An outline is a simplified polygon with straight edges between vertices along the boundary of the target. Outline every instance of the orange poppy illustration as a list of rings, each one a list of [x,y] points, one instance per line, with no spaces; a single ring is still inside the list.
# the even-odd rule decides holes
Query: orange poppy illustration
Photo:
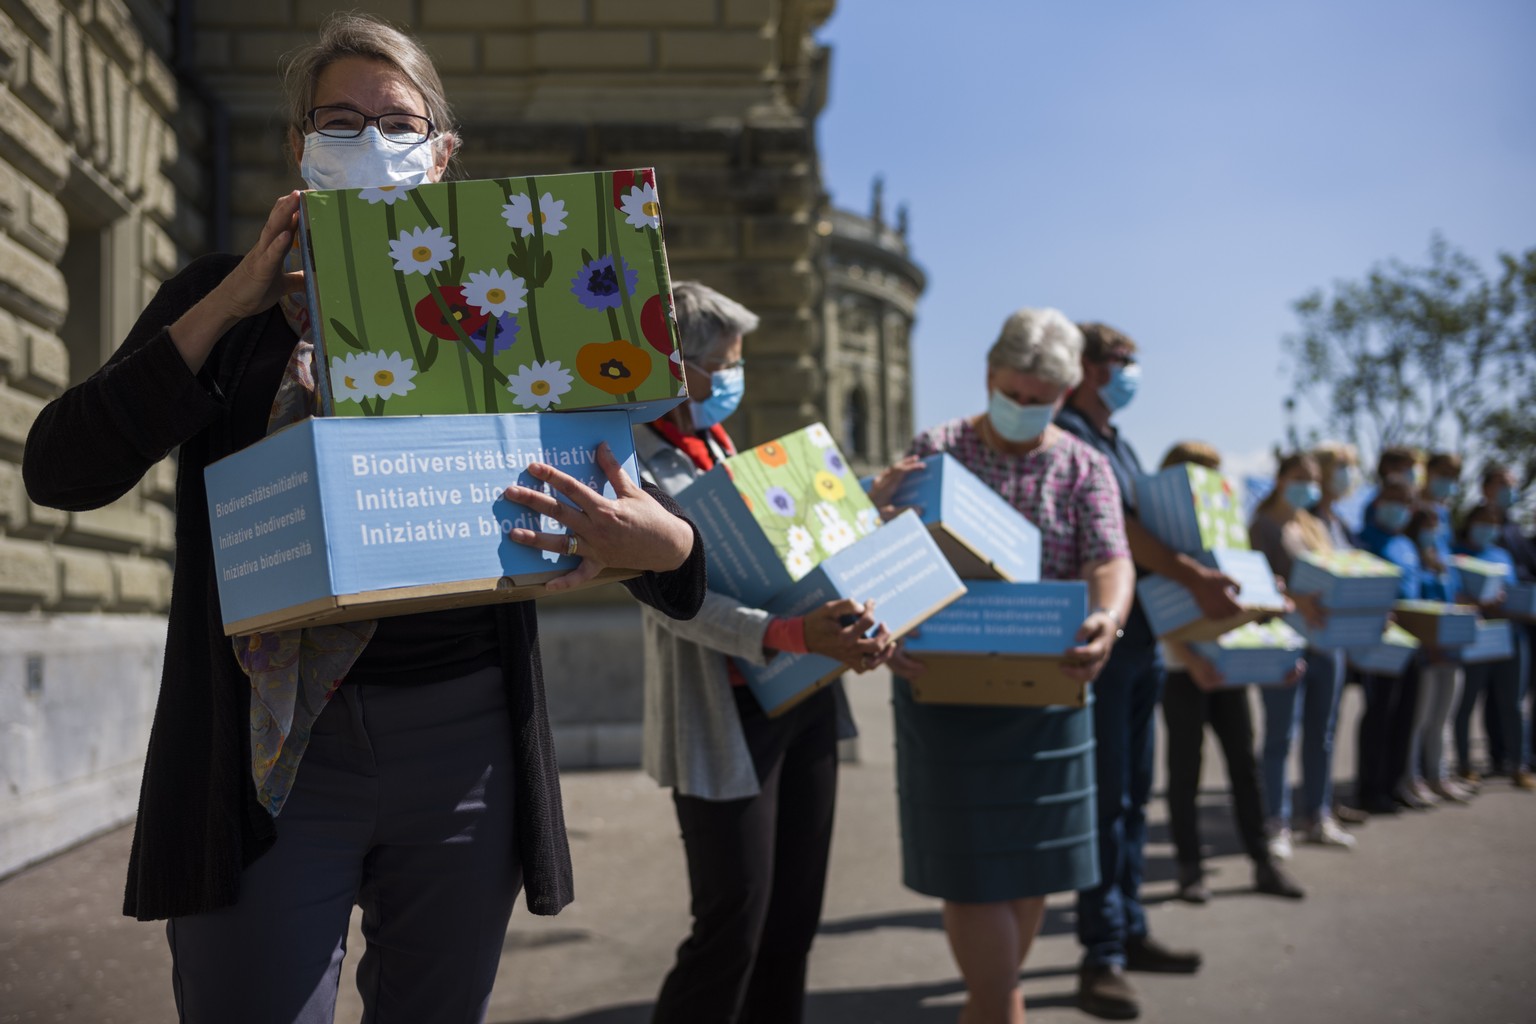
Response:
[[[759,446],[754,449],[759,459],[769,467],[782,467],[788,462],[788,453],[784,447],[777,442],[769,442]]]
[[[622,338],[609,342],[599,342],[588,344],[579,349],[576,356],[576,367],[580,377],[588,383],[612,395],[620,395],[635,391],[648,377],[651,371],[652,356],[644,350]]]

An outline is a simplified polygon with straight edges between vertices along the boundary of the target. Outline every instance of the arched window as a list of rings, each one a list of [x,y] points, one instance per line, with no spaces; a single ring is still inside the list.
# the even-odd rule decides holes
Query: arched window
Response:
[[[866,393],[862,385],[855,385],[846,395],[843,412],[842,439],[850,456],[856,459],[865,459],[870,456],[869,443],[869,405]]]

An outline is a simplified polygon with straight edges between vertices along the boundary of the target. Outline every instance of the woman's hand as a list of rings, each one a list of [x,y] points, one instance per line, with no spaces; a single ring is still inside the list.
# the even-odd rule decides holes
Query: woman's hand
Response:
[[[648,571],[670,571],[682,565],[691,552],[695,536],[688,522],[668,512],[626,474],[605,441],[597,447],[596,459],[614,490],[615,498],[609,499],[556,468],[542,463],[530,464],[527,471],[575,503],[576,508],[539,489],[513,485],[504,492],[506,499],[565,525],[567,533],[546,533],[516,527],[507,534],[514,542],[545,551],[570,552],[582,558],[575,570],[546,584],[551,593],[583,585],[608,567]]]
[[[1294,594],[1289,597],[1308,625],[1315,629],[1322,629],[1326,627],[1328,619],[1328,610],[1322,605],[1318,594]]]
[[[880,472],[873,480],[868,490],[869,498],[879,511],[883,520],[889,521],[907,509],[892,504],[892,499],[909,473],[924,471],[922,458],[914,455],[907,455]]]
[[[1061,665],[1063,671],[1069,678],[1082,682],[1091,682],[1100,672],[1109,658],[1120,628],[1119,624],[1109,612],[1100,610],[1092,613],[1085,619],[1076,634],[1077,646],[1069,649],[1064,653]]]
[[[899,641],[892,646],[892,650],[888,660],[888,664],[893,674],[908,680],[915,680],[926,672],[926,667],[924,663],[906,652],[904,644]]]
[[[861,604],[851,598],[826,602],[803,617],[805,641],[808,651],[842,662],[854,671],[862,673],[886,662],[894,652],[895,646],[888,630],[882,623],[876,631],[873,600]]]
[[[1186,661],[1186,670],[1197,687],[1204,692],[1218,691],[1227,685],[1226,679],[1213,663],[1186,646],[1180,655]]]
[[[1290,673],[1289,672],[1279,684],[1284,687],[1294,687],[1299,684],[1306,672],[1306,663],[1304,659],[1298,658],[1293,667]]]

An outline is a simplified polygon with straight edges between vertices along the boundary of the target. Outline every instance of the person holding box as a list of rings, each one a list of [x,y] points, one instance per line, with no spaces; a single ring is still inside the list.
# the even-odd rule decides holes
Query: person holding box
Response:
[[[540,667],[534,605],[523,601],[230,639],[223,634],[202,478],[207,464],[253,444],[313,406],[313,378],[301,273],[291,269],[300,193],[279,197],[248,254],[201,257],[163,285],[105,366],[46,406],[31,429],[23,463],[28,493],[39,503],[74,510],[102,507],[122,495],[171,450],[179,450],[175,565],[163,677],[144,773],[124,910],[140,920],[167,918],[179,1018],[185,1022],[330,1022],[352,907],[362,905],[365,947],[357,971],[366,1019],[475,1023],[483,1019],[518,889],[535,914],[554,915],[573,899],[570,860]],[[443,177],[458,141],[437,71],[419,43],[371,16],[334,15],[288,66],[291,154],[311,186],[402,186]],[[596,454],[616,494],[606,499],[547,464],[528,467],[535,478],[572,501],[515,485],[504,496],[563,523],[567,534],[512,530],[511,541],[550,551],[579,552],[583,562],[548,589],[566,589],[610,565],[642,571],[624,586],[665,615],[692,616],[704,597],[705,557],[692,527],[663,495],[629,480],[605,445]],[[288,771],[258,776],[258,711],[288,707],[293,727],[279,736]]]
[[[884,629],[876,631],[872,602],[831,601],[803,617],[779,618],[710,589],[697,616],[684,622],[644,609],[643,765],[657,783],[671,788],[688,864],[693,926],[660,990],[652,1018],[657,1024],[758,1021],[791,1024],[802,1019],[808,954],[818,926],[830,850],[837,779],[837,740],[847,734],[833,687],[821,689],[775,718],[764,715],[734,659],[762,665],[781,652],[816,652],[862,672],[881,664],[891,652]],[[743,336],[758,327],[757,315],[701,283],[675,282],[674,301],[691,401],[633,432],[644,478],[674,495],[736,451],[721,422],[734,412],[744,392]]]
[[[1271,687],[1261,690],[1265,711],[1263,780],[1270,820],[1267,826],[1272,854],[1283,861],[1292,853],[1292,793],[1285,776],[1300,717],[1302,728],[1302,825],[1308,842],[1348,849],[1355,845],[1355,838],[1341,827],[1333,815],[1332,786],[1332,750],[1344,669],[1344,655],[1341,649],[1323,650],[1313,647],[1306,652],[1306,673],[1296,689]],[[1308,453],[1293,453],[1280,459],[1274,487],[1256,508],[1250,527],[1250,541],[1255,549],[1264,552],[1278,578],[1289,579],[1296,556],[1304,552],[1323,553],[1334,549],[1327,528],[1309,510],[1323,497],[1317,464]],[[1292,594],[1299,611],[1313,626],[1326,622],[1326,612],[1311,595]]]
[[[1093,721],[1088,708],[919,704],[907,680],[922,673],[921,660],[902,653],[892,663],[904,884],[942,900],[945,931],[968,993],[961,1020],[980,1022],[1023,1021],[1018,972],[1038,931],[1049,893],[1085,888],[1097,882],[1099,857],[1094,839]],[[1086,580],[1090,611],[1077,633],[1078,645],[1062,653],[1065,672],[1082,681],[1094,680],[1108,659],[1132,600],[1133,575],[1114,476],[1102,457],[1051,422],[1081,375],[1082,334],[1055,309],[1022,309],[1008,318],[987,357],[987,412],[941,425],[914,438],[909,455],[920,457],[946,451],[1041,530],[1042,580]],[[909,458],[879,475],[869,495],[882,508],[917,461]],[[1134,1010],[1134,996],[1117,967],[1087,987]]]
[[[1504,463],[1491,461],[1485,464],[1481,476],[1482,503],[1494,509],[1499,525],[1498,545],[1511,555],[1517,583],[1536,584],[1536,540],[1523,530],[1511,514],[1521,494],[1514,472]],[[1502,746],[1506,730],[1498,719],[1498,705],[1494,702],[1484,701],[1484,720],[1491,766],[1498,766],[1510,759]],[[1516,623],[1523,635],[1527,651],[1536,650],[1536,621],[1527,620]],[[1536,659],[1528,658],[1519,684],[1522,695],[1532,692],[1532,678],[1536,673]],[[1533,735],[1536,735],[1536,716],[1531,716],[1530,730],[1523,733],[1522,743],[1529,757]],[[1523,723],[1526,717],[1524,696],[1519,707]]]
[[[1168,743],[1167,764],[1168,772],[1167,795],[1171,832],[1178,864],[1178,898],[1193,903],[1207,903],[1211,895],[1205,884],[1197,802],[1206,724],[1214,731],[1224,756],[1240,841],[1254,865],[1254,888],[1261,893],[1297,899],[1306,893],[1275,860],[1266,841],[1264,801],[1254,749],[1254,733],[1247,685],[1230,685],[1213,664],[1183,642],[1161,641],[1160,646],[1167,673],[1162,705]],[[1212,446],[1198,442],[1182,442],[1166,453],[1160,468],[1191,462],[1219,471],[1220,455]],[[1305,670],[1298,660],[1296,678]]]

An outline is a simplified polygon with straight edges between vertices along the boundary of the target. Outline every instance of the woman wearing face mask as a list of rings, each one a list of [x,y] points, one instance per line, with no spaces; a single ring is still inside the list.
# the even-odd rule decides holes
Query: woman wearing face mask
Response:
[[[761,665],[782,652],[816,652],[866,672],[890,654],[886,631],[867,636],[875,622],[871,605],[851,600],[831,601],[803,617],[779,618],[710,589],[696,618],[682,622],[645,610],[644,767],[658,783],[671,788],[688,864],[693,924],[660,991],[652,1018],[657,1024],[756,1021],[792,1024],[802,1019],[808,955],[819,921],[831,840],[837,777],[837,741],[851,723],[840,723],[834,689],[820,690],[775,719],[763,714],[734,659]],[[635,428],[635,445],[644,476],[672,495],[682,490],[736,450],[720,423],[734,412],[744,393],[743,336],[757,327],[758,318],[739,304],[700,283],[676,282],[674,298],[690,394],[696,397],[655,422]]]
[[[1509,621],[1515,657],[1501,661],[1475,663],[1464,666],[1465,681],[1455,720],[1454,737],[1459,777],[1475,785],[1481,776],[1473,770],[1470,757],[1470,726],[1475,704],[1480,696],[1491,706],[1488,718],[1499,731],[1498,742],[1489,732],[1491,767],[1497,774],[1508,774],[1516,788],[1527,790],[1536,789],[1536,778],[1527,768],[1530,758],[1522,712],[1530,654],[1527,632],[1522,623]],[[1500,543],[1502,512],[1494,505],[1482,504],[1467,516],[1454,551],[1505,567],[1505,586],[1517,582],[1514,558]],[[1480,609],[1487,618],[1501,618],[1502,594],[1480,604]]]
[[[179,1018],[189,1022],[327,1022],[332,1018],[351,911],[361,904],[366,945],[357,972],[366,1020],[482,1021],[518,889],[534,913],[555,914],[572,899],[571,869],[530,603],[503,604],[229,639],[223,635],[202,480],[204,466],[307,414],[313,398],[302,274],[283,268],[294,242],[297,192],[279,198],[249,253],[201,257],[162,287],[106,366],[42,410],[27,443],[25,479],[34,500],[70,510],[99,507],[123,494],[168,451],[179,448],[177,548],[166,654],[130,861],[124,912],[141,919],[167,918]],[[346,14],[330,20],[288,69],[292,153],[313,185],[366,187],[434,180],[443,175],[457,140],[436,70],[417,42],[371,17]],[[549,466],[530,469],[581,507],[559,511],[583,556],[577,579],[606,564],[644,570],[629,590],[666,614],[691,615],[704,597],[704,559],[696,534],[671,503],[627,480],[604,446],[598,450],[617,495],[606,501]],[[291,709],[292,729],[275,737],[298,761],[281,772],[256,772],[258,710]],[[569,538],[515,531],[512,540],[550,550],[567,547]],[[507,497],[548,515],[551,497],[514,486]]]
[[[1292,795],[1286,777],[1289,754],[1301,719],[1302,805],[1299,821],[1306,841],[1345,849],[1355,846],[1355,838],[1341,827],[1333,815],[1332,786],[1332,752],[1344,666],[1343,650],[1308,648],[1305,673],[1297,688],[1269,687],[1260,689],[1265,711],[1265,731],[1262,762],[1266,803],[1270,816],[1267,829],[1271,854],[1282,861],[1292,856]],[[1300,451],[1281,458],[1274,488],[1257,507],[1249,530],[1252,546],[1266,555],[1275,574],[1282,579],[1289,578],[1295,557],[1303,553],[1325,553],[1334,549],[1327,528],[1311,511],[1323,498],[1317,463],[1309,454]],[[1299,613],[1315,625],[1324,625],[1327,613],[1307,594],[1294,594]]]
[[[904,883],[916,891],[942,899],[945,931],[967,989],[967,1002],[959,1019],[970,1024],[1023,1021],[1017,973],[1040,927],[1047,894],[1085,888],[1097,882],[1092,709],[950,706],[915,703],[904,677],[893,681]],[[1042,579],[1087,580],[1090,612],[1077,633],[1077,646],[1063,654],[1072,675],[1091,681],[1105,664],[1130,607],[1134,578],[1117,484],[1105,458],[1052,423],[1069,390],[1081,380],[1082,334],[1055,309],[1023,309],[1009,318],[987,358],[988,411],[944,424],[914,438],[911,453],[917,457],[947,451],[1042,530]],[[910,463],[883,473],[870,496],[883,506]],[[923,670],[920,661],[898,654],[892,667],[908,679]]]

